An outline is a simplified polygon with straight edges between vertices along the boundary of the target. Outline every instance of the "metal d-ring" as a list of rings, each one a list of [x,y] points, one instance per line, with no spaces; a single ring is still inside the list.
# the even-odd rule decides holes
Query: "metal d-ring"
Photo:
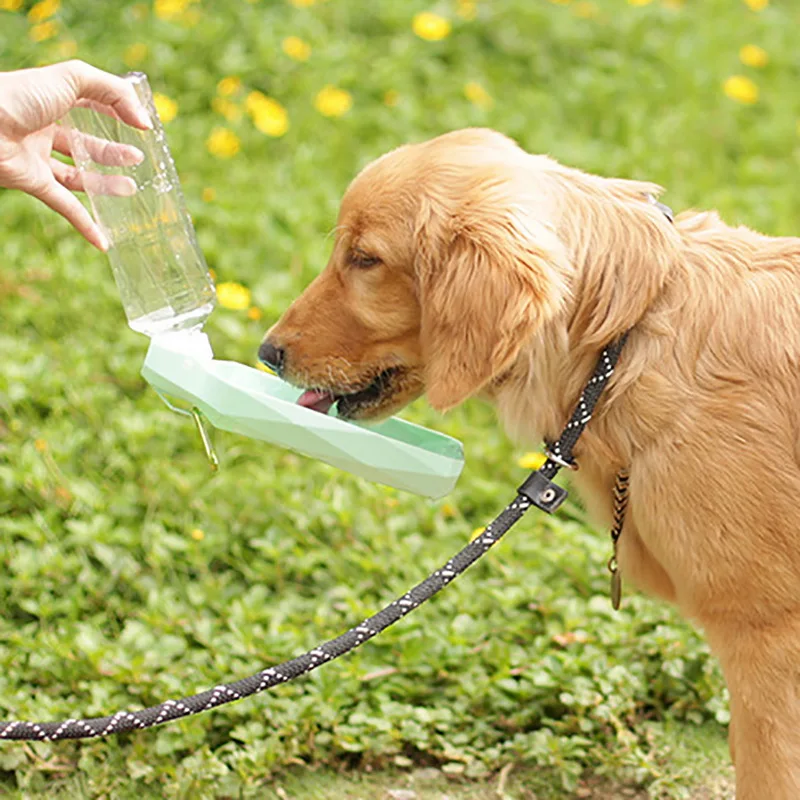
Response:
[[[544,452],[548,459],[559,465],[560,467],[575,471],[579,469],[579,465],[575,462],[569,462],[552,452],[549,448],[545,448]]]

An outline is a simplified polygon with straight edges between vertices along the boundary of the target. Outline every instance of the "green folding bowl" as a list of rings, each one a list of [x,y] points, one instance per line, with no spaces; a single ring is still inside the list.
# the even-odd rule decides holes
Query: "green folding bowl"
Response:
[[[452,490],[463,468],[463,449],[459,440],[396,418],[371,425],[347,421],[296,405],[301,391],[271,375],[239,363],[214,359],[204,334],[196,332],[191,335],[193,346],[186,346],[187,337],[168,336],[152,338],[142,370],[143,377],[164,397],[178,399],[198,409],[215,427],[280,446],[325,462],[372,481],[433,498],[443,497]]]

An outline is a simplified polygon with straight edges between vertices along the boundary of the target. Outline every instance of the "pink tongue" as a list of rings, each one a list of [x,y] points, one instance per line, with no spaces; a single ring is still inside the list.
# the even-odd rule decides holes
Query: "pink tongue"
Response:
[[[315,390],[306,390],[298,399],[296,404],[322,413],[327,414],[334,403],[336,399],[333,395],[327,392]]]

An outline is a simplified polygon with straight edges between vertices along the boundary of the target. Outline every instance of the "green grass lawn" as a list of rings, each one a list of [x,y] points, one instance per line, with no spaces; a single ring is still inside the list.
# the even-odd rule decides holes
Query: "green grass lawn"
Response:
[[[218,308],[207,326],[218,355],[251,364],[264,331],[325,263],[339,198],[358,168],[395,145],[471,124],[498,128],[531,149],[601,174],[650,179],[665,185],[672,207],[717,207],[727,219],[774,233],[798,233],[800,201],[792,176],[800,160],[800,52],[795,45],[800,9],[794,1],[718,0],[660,2],[508,0],[326,0],[233,0],[118,2],[0,0],[0,39],[0,70],[77,56],[113,71],[145,69],[169,121],[167,130],[202,247],[219,281],[246,287],[241,310]],[[158,702],[246,675],[291,657],[361,620],[439,566],[510,499],[526,472],[516,464],[526,448],[505,439],[490,409],[474,401],[442,418],[419,401],[405,415],[464,440],[468,464],[455,492],[436,503],[369,484],[321,464],[234,435],[216,435],[223,469],[212,475],[193,427],[167,410],[139,376],[147,341],[127,328],[108,264],[59,218],[26,197],[4,191],[0,206],[0,717],[38,720],[97,715]],[[554,519],[532,514],[475,568],[430,603],[354,654],[265,695],[157,729],[89,743],[0,745],[0,794],[103,798],[152,797],[383,798],[402,788],[424,798],[559,798],[563,797],[730,797],[725,732],[728,715],[722,675],[700,634],[666,606],[627,592],[621,612],[612,613],[607,596],[608,536],[588,526],[578,505],[568,504]]]

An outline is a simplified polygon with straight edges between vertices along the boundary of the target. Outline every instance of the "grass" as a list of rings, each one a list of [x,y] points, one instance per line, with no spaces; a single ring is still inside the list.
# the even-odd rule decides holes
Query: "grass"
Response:
[[[504,0],[469,2],[300,2],[94,3],[65,0],[43,32],[21,10],[0,13],[0,49],[4,70],[77,55],[110,70],[145,69],[155,89],[178,104],[168,133],[204,252],[219,279],[249,288],[254,312],[217,310],[207,326],[218,355],[251,364],[262,333],[326,261],[339,197],[359,167],[393,146],[460,126],[489,125],[513,136],[529,149],[602,174],[652,179],[665,185],[670,206],[718,207],[725,217],[773,233],[796,233],[800,199],[786,176],[800,161],[795,6],[777,1],[758,14],[737,0],[704,0],[703,4]],[[378,487],[295,455],[220,432],[216,438],[223,467],[211,475],[193,428],[167,410],[138,375],[147,342],[127,328],[106,260],[31,198],[3,192],[0,243],[0,706],[4,718],[47,719],[91,715],[158,702],[276,664],[347,628],[438,566],[500,509],[525,474],[516,462],[524,451],[504,438],[489,408],[473,401],[442,419],[419,401],[405,415],[464,440],[468,462],[459,486],[446,501],[431,502]],[[712,783],[727,780],[726,697],[720,672],[700,634],[665,606],[629,592],[616,615],[607,600],[608,539],[571,503],[553,519],[532,515],[476,567],[430,603],[351,656],[272,693],[152,731],[83,743],[0,746],[0,794],[75,797],[376,797],[409,785],[421,797],[495,797],[501,773],[512,798],[594,796],[713,797]],[[287,112],[289,130],[277,138],[261,132],[242,108],[253,89],[277,100]],[[414,14],[429,9],[449,19],[453,29],[440,41],[424,41],[411,31]],[[341,116],[323,116],[313,102],[326,84],[347,91],[353,107]],[[753,79],[761,94],[750,106],[726,96],[722,84],[735,73]],[[226,160],[208,153],[205,142],[219,126],[231,130],[241,150]],[[770,62],[760,70],[739,63],[739,49],[747,43],[764,47]],[[312,47],[308,61],[296,62],[281,50],[288,36],[300,37]],[[242,87],[215,104],[220,79],[237,75]]]

